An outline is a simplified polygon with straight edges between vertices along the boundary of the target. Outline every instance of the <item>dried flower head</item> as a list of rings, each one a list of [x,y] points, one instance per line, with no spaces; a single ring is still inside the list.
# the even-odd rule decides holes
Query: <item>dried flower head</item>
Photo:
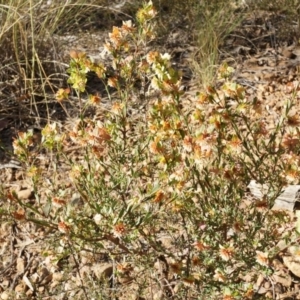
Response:
[[[105,148],[101,146],[97,146],[93,145],[91,151],[92,149],[92,152],[95,156],[99,158],[103,156],[105,149]]]
[[[177,274],[180,274],[182,269],[182,263],[180,262],[174,262],[176,261],[172,262],[169,264],[171,271]]]
[[[62,102],[63,100],[67,100],[70,93],[70,89],[68,88],[65,89],[61,88],[57,91],[56,95],[56,99],[58,102]]]
[[[190,136],[185,136],[184,140],[183,141],[183,147],[185,151],[190,152],[193,150],[194,142],[192,137]]]
[[[24,210],[20,208],[21,209],[16,210],[18,211],[13,212],[13,216],[15,220],[21,221],[25,220],[25,210]]]
[[[226,277],[223,272],[219,269],[216,269],[215,272],[214,277],[213,275],[214,280],[221,282],[226,282]]]
[[[158,203],[159,203],[165,198],[165,194],[161,191],[158,191],[156,194],[154,199],[153,202]]]
[[[132,20],[126,20],[128,21],[123,21],[122,23],[122,27],[121,27],[123,32],[127,33],[127,34],[131,33],[135,31],[135,28],[132,22]]]
[[[102,125],[101,124],[97,124],[97,126],[94,131],[94,135],[99,138],[100,141],[108,141],[112,138],[111,137],[107,129],[103,127],[98,127]]]
[[[151,142],[149,146],[150,152],[154,154],[158,154],[162,153],[163,149],[160,144],[159,141],[159,139],[155,139],[155,140]]]
[[[115,102],[114,104],[113,102],[112,108],[112,112],[116,114],[120,114],[124,106],[124,104],[120,102]]]
[[[219,253],[220,257],[225,261],[228,261],[233,258],[235,252],[233,247],[224,247],[220,245],[219,247],[220,247]]]
[[[98,105],[101,101],[101,99],[99,95],[98,94],[96,95],[90,95],[89,98],[89,102],[93,105]]]
[[[266,211],[268,208],[268,202],[266,197],[264,195],[261,199],[257,200],[256,200],[254,204],[257,211],[262,212]]]
[[[117,269],[119,273],[128,275],[130,273],[133,271],[133,268],[131,264],[127,262],[123,262],[125,263],[121,263],[117,264]]]
[[[119,47],[121,43],[122,39],[122,34],[119,28],[120,27],[113,26],[112,32],[110,33],[109,34],[109,38],[112,43],[113,43],[115,47]]]
[[[264,136],[268,135],[269,132],[268,131],[266,127],[266,123],[264,122],[257,122],[259,123],[255,124],[254,129],[254,134],[256,135],[260,135]]]
[[[127,232],[127,230],[125,224],[122,222],[120,222],[115,225],[114,225],[113,229],[114,233],[115,236],[120,238],[124,236]]]
[[[295,166],[290,166],[290,168],[289,169],[285,171],[285,178],[289,183],[293,184],[297,184],[299,182],[300,176],[300,170],[297,166],[293,165]]]
[[[201,261],[199,257],[195,256],[192,258],[192,264],[195,266],[201,266]]]
[[[33,177],[37,176],[40,172],[40,169],[39,168],[35,166],[30,166],[32,167],[28,168],[27,173],[28,176],[32,178]]]
[[[198,241],[192,244],[192,246],[193,246],[199,251],[204,251],[210,248],[208,247],[210,246],[208,246],[204,243],[200,241]]]
[[[158,58],[159,56],[159,52],[155,51],[153,51],[149,52],[146,56],[146,61],[150,64],[154,63]]]
[[[239,153],[241,150],[242,141],[236,136],[233,136],[229,142],[227,144],[227,148],[228,146],[230,150],[236,152],[234,153]]]
[[[71,227],[63,221],[62,221],[58,223],[58,227],[59,231],[65,234],[67,234],[71,231],[70,230]]]
[[[288,135],[285,135],[281,144],[284,148],[290,151],[293,151],[295,148],[300,146],[300,141],[299,137],[290,134],[286,134]]]
[[[268,254],[260,251],[256,251],[256,261],[261,265],[267,267],[269,266],[269,263]]]
[[[254,111],[257,115],[261,115],[263,111],[263,109],[262,102],[260,100],[254,99],[252,106],[252,107]]]
[[[292,114],[294,115],[289,115],[287,118],[287,122],[288,126],[294,127],[298,127],[300,124],[300,118],[298,114]]]
[[[143,24],[148,21],[155,17],[155,16],[157,13],[157,12],[153,6],[152,1],[149,1],[148,3],[144,5],[141,9],[139,9],[136,15],[136,17],[139,23],[142,24]]]
[[[52,200],[53,205],[57,207],[62,207],[66,205],[66,201],[57,197],[54,197]]]
[[[244,298],[247,299],[253,299],[254,291],[252,287],[247,288],[249,289],[244,293]]]
[[[181,279],[184,285],[189,286],[187,287],[191,287],[193,286],[195,282],[195,278],[192,276],[188,276],[190,277],[184,277]]]
[[[108,86],[115,88],[119,87],[118,86],[118,81],[117,77],[109,77],[107,82]]]

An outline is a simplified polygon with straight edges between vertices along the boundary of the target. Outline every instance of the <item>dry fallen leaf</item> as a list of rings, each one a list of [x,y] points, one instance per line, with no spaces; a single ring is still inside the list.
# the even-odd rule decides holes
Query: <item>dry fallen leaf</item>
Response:
[[[300,262],[295,260],[292,256],[284,256],[283,259],[284,265],[296,276],[300,278]]]
[[[21,200],[25,200],[29,199],[32,196],[33,190],[30,188],[22,190],[21,190],[17,192],[16,193],[19,199]]]
[[[17,259],[17,272],[18,274],[22,274],[24,271],[25,267],[25,263],[23,258],[19,257]]]
[[[24,293],[25,291],[25,285],[22,283],[21,283],[17,285],[14,290],[16,293]]]
[[[34,288],[30,281],[26,275],[24,275],[22,279],[23,279],[23,281],[28,287],[31,291],[34,291]]]
[[[272,278],[275,283],[279,283],[286,287],[290,287],[292,283],[292,280],[290,275],[285,272],[278,272],[278,274],[274,274],[273,273]]]
[[[1,300],[6,300],[11,299],[11,295],[6,291],[4,291],[0,296]]]
[[[97,278],[100,279],[104,277],[105,278],[110,278],[112,276],[113,272],[113,265],[110,263],[98,263],[93,265],[92,270]]]

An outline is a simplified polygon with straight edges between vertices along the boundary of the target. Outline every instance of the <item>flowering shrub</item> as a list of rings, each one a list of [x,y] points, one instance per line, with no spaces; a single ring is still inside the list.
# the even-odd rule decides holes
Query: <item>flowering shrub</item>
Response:
[[[52,195],[48,214],[42,213],[41,208],[34,208],[17,201],[19,207],[13,215],[17,220],[30,212],[39,216],[41,224],[46,224],[56,230],[56,235],[69,242],[59,244],[67,252],[69,243],[77,253],[84,249],[108,255],[110,259],[118,264],[113,273],[120,279],[125,272],[132,282],[138,283],[140,294],[145,295],[152,289],[163,298],[172,295],[181,298],[210,296],[214,299],[252,298],[253,286],[242,279],[249,273],[254,279],[259,272],[272,272],[271,263],[276,254],[275,244],[283,237],[289,239],[289,218],[285,213],[271,210],[275,199],[286,184],[299,182],[299,145],[298,116],[292,113],[293,102],[289,100],[277,124],[270,126],[263,119],[265,112],[261,102],[246,96],[244,88],[230,80],[231,69],[226,66],[221,67],[219,74],[224,83],[220,88],[208,87],[206,92],[198,93],[192,106],[185,105],[180,73],[171,67],[170,56],[147,47],[155,37],[154,22],[155,10],[150,2],[137,12],[137,26],[129,21],[118,27],[114,27],[105,46],[111,66],[93,62],[83,53],[72,52],[69,73],[69,82],[78,95],[86,89],[87,72],[94,71],[105,85],[107,94],[111,101],[111,108],[103,122],[81,117],[72,131],[64,134],[55,124],[48,125],[43,131],[42,145],[48,151],[54,152],[70,164],[70,178],[82,201],[80,205],[72,206],[68,194]],[[260,201],[251,201],[246,197],[247,186],[251,179],[270,186]],[[31,138],[29,134],[20,134],[14,145],[16,154],[25,159],[30,155]],[[84,153],[83,158],[76,162],[63,151],[69,146],[79,146]],[[82,109],[87,105],[101,105],[101,95],[91,95],[89,104],[80,99]],[[57,100],[62,103],[68,99],[71,90],[60,89],[57,94]],[[111,289],[111,293],[119,293],[117,284]],[[39,181],[35,180],[37,192]]]

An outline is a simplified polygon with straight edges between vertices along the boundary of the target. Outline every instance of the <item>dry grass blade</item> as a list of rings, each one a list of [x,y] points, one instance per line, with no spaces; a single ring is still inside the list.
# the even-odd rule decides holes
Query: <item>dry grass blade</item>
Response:
[[[50,120],[52,111],[57,109],[57,104],[53,104],[54,96],[57,89],[65,80],[65,75],[66,66],[62,63],[63,55],[61,48],[60,34],[66,35],[69,31],[79,32],[95,23],[96,16],[102,14],[102,19],[106,20],[107,24],[101,23],[107,27],[112,14],[123,13],[119,10],[106,4],[105,1],[92,0],[87,3],[78,0],[62,2],[55,0],[46,2],[41,0],[10,0],[8,1],[0,1],[1,18],[0,23],[0,45],[2,65],[0,69],[0,85],[2,93],[0,97],[2,113],[6,107],[5,115],[19,115],[25,123],[41,127]]]

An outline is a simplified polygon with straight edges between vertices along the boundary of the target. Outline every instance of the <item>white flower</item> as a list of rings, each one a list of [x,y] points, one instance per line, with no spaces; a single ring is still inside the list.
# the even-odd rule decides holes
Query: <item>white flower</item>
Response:
[[[102,218],[103,217],[99,214],[97,214],[94,216],[94,220],[97,225],[100,225]]]
[[[161,59],[166,60],[164,61],[169,61],[171,58],[170,54],[166,53],[165,52],[162,56],[161,54]]]

